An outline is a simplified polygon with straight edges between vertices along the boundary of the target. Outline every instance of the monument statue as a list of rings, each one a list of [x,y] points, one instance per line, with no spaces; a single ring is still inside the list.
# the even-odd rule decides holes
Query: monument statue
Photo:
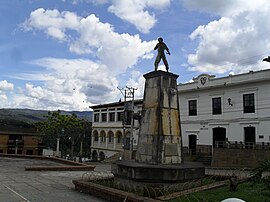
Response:
[[[159,37],[161,38],[158,38],[158,42],[155,47],[154,50],[158,50],[158,51],[155,61],[154,65],[155,67],[155,71],[157,71],[158,67],[158,65],[161,59],[162,59],[163,62],[166,68],[166,69],[168,73],[169,67],[164,51],[166,50],[167,54],[171,55],[170,54],[170,52],[167,46],[163,41],[163,38]]]
[[[179,103],[177,81],[178,75],[168,72],[169,67],[164,52],[170,54],[169,50],[162,38],[158,38],[159,42],[154,49],[159,51],[155,63],[155,71],[144,74],[145,84],[142,110],[141,111],[141,121],[139,130],[136,154],[135,159],[126,159],[124,158],[113,163],[111,167],[115,182],[119,182],[128,184],[133,183],[138,189],[147,185],[148,187],[166,189],[172,184],[177,184],[205,177],[205,167],[199,162],[184,162],[182,151],[182,138],[180,118],[180,108]],[[166,68],[167,72],[157,70],[158,64],[162,58]]]

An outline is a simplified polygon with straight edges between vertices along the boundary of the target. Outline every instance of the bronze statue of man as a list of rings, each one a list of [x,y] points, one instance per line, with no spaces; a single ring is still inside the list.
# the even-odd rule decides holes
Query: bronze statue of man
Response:
[[[161,59],[162,59],[163,62],[166,68],[166,69],[168,73],[169,68],[168,61],[167,63],[166,57],[164,52],[166,49],[167,54],[171,55],[170,54],[170,52],[167,46],[163,41],[163,38],[159,37],[161,38],[158,38],[158,42],[155,47],[154,50],[158,50],[158,51],[154,65],[155,67],[155,71],[157,71],[158,67],[158,65]]]

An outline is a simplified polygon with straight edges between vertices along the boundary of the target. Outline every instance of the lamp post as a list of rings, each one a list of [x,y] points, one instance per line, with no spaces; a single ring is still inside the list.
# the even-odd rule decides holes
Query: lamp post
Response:
[[[60,134],[57,138],[57,142],[56,155],[58,158],[60,155],[60,136],[61,136]],[[64,134],[64,128],[61,129],[62,137]]]
[[[59,149],[60,141],[60,137],[58,137],[57,140],[57,145],[56,152],[56,156],[59,157]]]
[[[85,133],[82,138],[81,136],[80,149],[80,157],[82,157],[83,147],[83,141],[85,137]]]
[[[137,90],[137,88],[129,87],[126,86],[126,88],[118,88],[121,92],[124,97],[124,110],[123,127],[123,134],[125,137],[124,147],[127,148],[126,146],[128,145],[130,147],[128,148],[130,153],[129,158],[132,159],[133,147],[134,133],[133,135],[134,123],[134,102],[135,90]],[[130,129],[131,131],[129,139],[129,141],[127,144],[126,130],[125,132],[126,126],[126,115],[127,111],[131,112],[130,117],[131,115]],[[127,99],[131,100],[131,105],[129,109],[125,108],[127,107]]]
[[[17,138],[15,141],[15,154],[17,155],[18,148],[18,144],[19,140]]]
[[[71,142],[71,158],[73,161],[74,151],[74,138],[70,136],[69,139]]]

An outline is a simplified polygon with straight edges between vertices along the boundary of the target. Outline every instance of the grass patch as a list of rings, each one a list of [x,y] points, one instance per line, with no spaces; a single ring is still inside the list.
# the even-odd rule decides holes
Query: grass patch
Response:
[[[227,198],[239,198],[245,201],[250,202],[270,202],[270,190],[265,190],[265,186],[262,184],[258,183],[254,183],[249,181],[249,182],[242,183],[238,185],[237,190],[234,192],[230,192],[228,186],[196,193],[195,193],[172,200],[169,201],[172,202],[197,202],[195,201],[204,202],[219,202]]]

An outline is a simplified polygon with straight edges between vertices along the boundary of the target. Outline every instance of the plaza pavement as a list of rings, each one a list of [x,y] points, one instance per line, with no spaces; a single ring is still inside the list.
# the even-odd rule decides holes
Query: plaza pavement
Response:
[[[103,200],[87,194],[80,193],[74,190],[74,186],[72,182],[73,179],[80,179],[86,171],[25,171],[25,166],[32,166],[49,165],[55,166],[64,165],[59,163],[54,162],[35,159],[12,158],[4,157],[0,157],[0,202],[20,202],[24,201],[31,202],[75,202],[80,201],[98,202]],[[100,172],[106,171],[110,171],[110,165],[104,164],[97,164],[95,171]]]
[[[103,200],[95,197],[88,194],[80,193],[74,190],[74,185],[71,180],[82,178],[83,174],[90,172],[86,171],[25,171],[25,166],[58,166],[64,164],[46,160],[32,159],[0,157],[0,202],[72,202],[79,202],[83,201],[96,202],[102,202]],[[250,176],[250,170],[242,169],[238,170],[232,169],[222,169],[218,168],[216,169],[207,167],[205,171],[207,175],[226,176],[231,176],[234,174],[239,177],[243,177],[245,178]],[[95,163],[95,173],[108,172],[111,170],[110,164]],[[264,174],[270,175],[270,173],[268,172]]]

